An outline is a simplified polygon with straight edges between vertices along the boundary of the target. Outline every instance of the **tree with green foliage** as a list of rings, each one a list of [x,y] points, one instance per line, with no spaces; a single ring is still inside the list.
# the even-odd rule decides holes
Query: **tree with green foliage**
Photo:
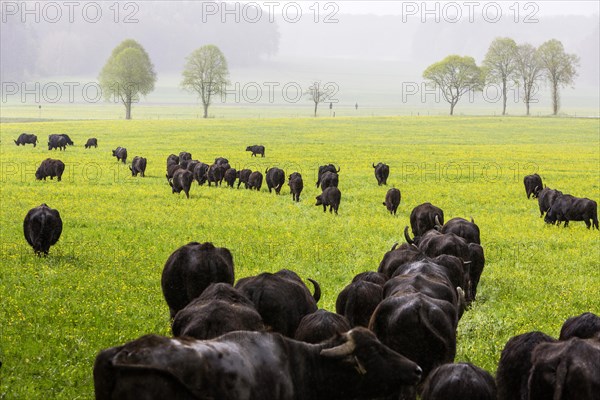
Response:
[[[541,45],[538,49],[539,57],[545,78],[549,81],[551,88],[553,111],[553,115],[556,115],[560,106],[560,102],[559,87],[573,84],[574,79],[577,75],[576,69],[579,65],[579,57],[574,54],[566,54],[563,45],[559,40],[551,39]]]
[[[506,115],[507,93],[507,85],[514,73],[516,68],[515,57],[516,59],[517,46],[514,40],[510,38],[496,38],[491,44],[485,56],[483,63],[486,75],[486,81],[502,85],[503,104],[502,115]]]
[[[462,96],[470,91],[481,90],[484,82],[484,75],[482,69],[476,65],[474,58],[467,56],[450,55],[441,61],[430,65],[423,73],[423,77],[440,90],[444,98],[450,105],[450,115],[453,115],[454,108]]]
[[[139,101],[140,95],[146,95],[154,90],[154,86],[156,81],[156,74],[154,71],[154,67],[146,51],[139,43],[132,39],[126,39],[114,49],[111,55],[101,71],[98,79],[103,95],[106,100],[117,99],[124,104],[126,111],[126,119],[131,119],[131,106],[133,102]]]
[[[205,45],[193,51],[186,59],[186,64],[184,68],[182,85],[186,90],[198,93],[203,105],[204,112],[202,118],[208,118],[208,108],[212,102],[213,96],[225,93],[226,86],[229,84],[229,73],[226,58],[216,45]]]
[[[536,88],[536,84],[542,77],[543,70],[539,54],[535,47],[527,43],[517,46],[516,59],[516,68],[515,77],[516,83],[520,86],[521,95],[526,106],[526,115],[530,115],[530,104],[533,100],[534,92]]]

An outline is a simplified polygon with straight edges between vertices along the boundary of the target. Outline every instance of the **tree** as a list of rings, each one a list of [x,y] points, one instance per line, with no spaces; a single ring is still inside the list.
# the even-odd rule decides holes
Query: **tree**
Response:
[[[322,85],[320,81],[314,81],[309,87],[308,91],[304,93],[310,100],[314,102],[314,117],[317,117],[317,112],[318,104],[326,101],[330,98],[331,94],[327,89],[327,85]]]
[[[467,56],[463,57],[456,55],[450,55],[441,61],[430,65],[423,73],[423,77],[438,87],[446,101],[450,103],[450,115],[453,115],[454,108],[462,96],[472,90],[481,90],[484,80],[483,71],[476,64],[474,58]]]
[[[536,86],[536,82],[542,78],[542,67],[538,52],[532,45],[527,43],[517,46],[516,61],[516,70],[515,77],[519,86],[522,82],[521,95],[526,106],[526,115],[530,115],[530,104],[533,100],[534,90]]]
[[[516,56],[517,46],[514,40],[510,38],[496,38],[491,44],[485,57],[483,64],[487,76],[486,80],[492,83],[502,84],[503,106],[502,115],[506,115],[507,93],[507,83],[511,78],[514,73],[516,68],[516,64],[515,60]]]
[[[156,81],[156,74],[153,66],[147,53],[139,43],[132,39],[127,39],[117,46],[102,69],[98,78],[103,95],[106,100],[114,99],[118,99],[124,104],[126,111],[126,119],[131,119],[131,106],[133,102],[139,101],[140,94],[144,96],[154,90],[154,85]]]
[[[186,59],[186,64],[184,68],[182,86],[186,89],[193,92],[197,92],[202,102],[204,111],[203,118],[208,118],[208,107],[210,106],[213,96],[224,93],[226,88],[229,83],[228,79],[229,73],[226,59],[218,47],[214,45],[206,45],[193,51]]]
[[[579,57],[574,54],[569,54],[565,53],[562,43],[558,40],[552,39],[542,44],[538,49],[539,58],[544,71],[545,78],[550,82],[551,87],[553,110],[553,115],[556,115],[560,106],[560,102],[559,87],[573,84],[574,79],[577,75],[576,67],[579,67]]]

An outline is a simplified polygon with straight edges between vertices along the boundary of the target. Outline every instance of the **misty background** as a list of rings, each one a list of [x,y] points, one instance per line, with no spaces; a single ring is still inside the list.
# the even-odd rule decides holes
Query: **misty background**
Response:
[[[424,10],[421,2],[369,2],[365,1],[311,2],[186,2],[138,1],[133,2],[96,2],[92,8],[78,2],[71,15],[64,3],[58,2],[60,15],[40,2],[2,2],[0,71],[4,90],[6,82],[30,85],[34,82],[94,82],[114,47],[127,38],[135,39],[146,49],[155,67],[158,79],[154,91],[135,106],[200,106],[195,95],[180,89],[181,73],[187,56],[195,49],[206,44],[215,44],[222,50],[229,64],[231,86],[227,98],[215,100],[210,112],[221,107],[311,107],[310,102],[296,93],[299,86],[305,91],[314,79],[335,84],[334,107],[342,115],[351,115],[357,103],[360,109],[383,110],[391,114],[446,113],[448,106],[444,99],[422,92],[422,72],[431,64],[453,54],[473,56],[479,66],[495,37],[512,37],[519,45],[526,42],[536,46],[554,38],[562,42],[567,53],[574,53],[581,57],[574,88],[563,88],[561,111],[569,114],[598,115],[600,106],[600,42],[599,3],[558,1],[517,3],[496,1],[484,14],[485,1],[477,4],[469,21],[466,2],[430,2]],[[501,110],[500,96],[493,88],[484,95],[478,92],[471,101],[461,98],[456,112],[493,113]],[[538,97],[540,101],[532,106],[532,113],[550,114],[550,96],[543,84]],[[516,88],[506,110],[509,114],[520,115],[525,112]],[[23,103],[18,95],[2,96],[2,105]],[[77,89],[75,103],[86,104]],[[64,94],[58,103],[70,102]],[[254,6],[261,6],[259,18]],[[24,103],[34,103],[32,95]],[[459,21],[457,10],[463,14]]]

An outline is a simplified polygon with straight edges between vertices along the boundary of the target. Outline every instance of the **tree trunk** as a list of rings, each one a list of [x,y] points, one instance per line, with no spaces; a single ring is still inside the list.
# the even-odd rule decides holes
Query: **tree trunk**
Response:
[[[318,102],[315,101],[314,113],[314,117],[317,117],[317,112]]]
[[[203,114],[203,118],[207,118],[208,116],[208,104],[204,103],[203,104],[203,108],[204,112]]]
[[[526,110],[526,115],[529,116],[530,114],[530,106],[529,99],[527,99],[525,100]]]
[[[557,114],[559,107],[559,100],[558,87],[558,83],[556,82],[552,82],[552,95],[553,111],[553,115],[557,115]]]
[[[502,114],[503,116],[506,115],[507,94],[507,86],[506,79],[504,79],[503,82],[503,107]]]
[[[455,102],[451,102],[450,105],[450,115],[452,116],[453,114],[454,108],[456,104]]]
[[[126,120],[130,120],[131,118],[131,100],[128,99],[125,104],[126,112]]]

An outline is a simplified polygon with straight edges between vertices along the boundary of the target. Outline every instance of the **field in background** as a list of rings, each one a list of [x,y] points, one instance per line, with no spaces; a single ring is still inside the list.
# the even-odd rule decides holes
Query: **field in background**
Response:
[[[191,241],[209,241],[233,251],[236,279],[286,267],[320,282],[324,293],[318,306],[334,311],[337,294],[359,271],[374,270],[395,241],[402,241],[402,231],[413,207],[428,200],[444,209],[446,219],[472,216],[481,229],[486,262],[476,301],[459,323],[457,361],[470,361],[494,373],[503,344],[513,335],[537,329],[556,337],[565,318],[587,311],[600,312],[600,233],[585,229],[583,222],[574,222],[566,229],[544,225],[534,200],[526,200],[522,176],[538,171],[547,185],[577,196],[600,200],[600,135],[598,119],[466,117],[337,118],[318,118],[96,121],[74,121],[1,124],[1,198],[0,297],[3,303],[0,316],[0,397],[14,399],[48,398],[66,399],[93,398],[92,363],[98,351],[150,333],[169,335],[169,313],[159,285],[164,263],[173,250]],[[225,155],[234,167],[261,170],[271,165],[303,173],[305,189],[298,204],[292,203],[287,185],[280,195],[236,189],[193,186],[190,199],[172,194],[164,175],[167,155],[185,150],[204,163]],[[64,225],[62,237],[46,259],[35,257],[23,237],[22,222],[28,210],[44,202],[60,211]],[[338,217],[314,206],[317,166],[330,162],[339,165],[342,199]],[[128,166],[117,163],[110,150],[118,146],[127,147],[130,159],[137,154],[148,158],[147,178],[132,178]],[[63,159],[67,167],[62,181],[34,181],[36,166],[47,157]],[[76,145],[63,152],[46,150],[47,135],[53,133],[68,133]],[[402,200],[397,217],[390,216],[381,204],[389,186],[401,189]],[[391,170],[388,188],[377,186],[370,163],[387,162]],[[38,147],[16,147],[12,142],[21,132],[36,133],[40,140]],[[265,144],[266,158],[251,158],[244,148],[252,144]],[[87,137],[98,137],[99,149],[83,149]]]

